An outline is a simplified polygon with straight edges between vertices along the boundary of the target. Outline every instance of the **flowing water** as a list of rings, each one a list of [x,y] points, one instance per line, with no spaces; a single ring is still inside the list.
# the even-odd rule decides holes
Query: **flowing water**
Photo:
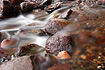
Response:
[[[80,6],[80,4],[78,8],[76,4],[76,7],[71,7],[71,5],[65,6],[67,7],[62,7],[56,10],[50,14],[49,14],[45,12],[40,14],[34,14],[32,13],[25,15],[22,14],[15,18],[5,19],[7,20],[1,21],[0,22],[0,32],[6,35],[5,39],[6,38],[15,39],[18,41],[17,47],[18,47],[35,43],[45,48],[45,46],[46,40],[50,37],[46,34],[47,35],[43,35],[39,36],[37,30],[38,32],[41,28],[43,31],[46,24],[50,19],[54,18],[58,15],[59,15],[64,11],[69,8],[78,13],[71,15],[73,16],[69,19],[71,24],[66,27],[62,30],[60,31],[61,35],[64,35],[69,32],[74,35],[75,39],[75,42],[77,42],[74,48],[75,48],[74,51],[76,51],[78,50],[82,52],[81,54],[86,55],[84,54],[88,55],[87,50],[91,50],[89,51],[94,52],[91,49],[91,48],[93,49],[97,47],[97,48],[101,50],[98,50],[96,49],[97,52],[94,53],[104,52],[102,52],[105,48],[104,49],[103,45],[104,47],[103,42],[100,44],[96,43],[97,39],[98,38],[105,37],[104,35],[101,35],[100,29],[105,29],[105,16],[102,15],[105,15],[104,10],[105,12],[104,6],[94,5],[92,4],[88,6],[84,2],[84,6]],[[80,54],[78,54],[76,58],[74,54],[72,57],[72,61],[71,66],[77,65],[76,61],[83,61],[85,64],[85,61],[80,59]],[[88,32],[89,30],[91,35],[92,33],[92,36],[90,37],[88,37],[89,33]],[[43,15],[44,19],[38,19],[42,17]],[[84,40],[86,40],[86,43],[83,44]],[[79,38],[76,36],[75,35],[78,34]],[[84,70],[85,70],[85,67],[81,69]],[[105,31],[103,31],[103,34],[105,34]],[[86,46],[84,48],[84,45],[88,45]],[[89,62],[92,63],[92,60]],[[80,67],[81,66],[77,67],[80,68]],[[96,36],[96,40],[95,38]],[[88,46],[90,47],[87,47]]]
[[[26,15],[22,15],[22,14],[15,18],[5,19],[7,20],[1,21],[0,22],[0,31],[1,33],[5,33],[7,37],[5,38],[15,38],[19,40],[20,41],[19,46],[24,45],[28,44],[33,43],[37,44],[43,47],[45,47],[45,43],[47,39],[49,36],[40,36],[33,34],[31,33],[33,32],[29,33],[27,32],[26,34],[22,35],[21,36],[22,32],[21,33],[22,30],[27,31],[27,30],[30,31],[40,29],[44,29],[45,24],[52,18],[54,18],[55,15],[59,13],[56,13],[61,10],[66,9],[66,7],[62,8],[61,8],[57,10],[50,14],[51,15],[46,14],[46,12],[39,15],[30,14]],[[45,14],[48,16],[43,19],[45,20],[39,20],[35,18],[39,18],[45,15]],[[34,26],[32,25],[30,24],[34,24]],[[24,44],[23,43],[24,41]]]

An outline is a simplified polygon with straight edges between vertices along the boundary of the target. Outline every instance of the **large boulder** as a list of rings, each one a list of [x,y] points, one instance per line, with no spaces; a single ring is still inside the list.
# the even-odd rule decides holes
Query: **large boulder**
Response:
[[[33,67],[32,62],[30,58],[30,56],[25,56],[23,57],[17,58],[5,63],[1,65],[0,70],[33,70]]]

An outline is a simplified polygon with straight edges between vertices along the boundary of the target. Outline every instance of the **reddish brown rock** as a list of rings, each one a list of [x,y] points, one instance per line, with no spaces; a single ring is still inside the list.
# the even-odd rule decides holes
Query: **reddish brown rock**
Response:
[[[11,70],[46,70],[50,67],[58,63],[58,61],[54,56],[47,54],[34,54],[36,55],[27,56],[19,57],[11,60],[2,64],[0,68],[0,70],[8,70],[6,69]]]
[[[48,22],[45,27],[45,31],[50,35],[53,35],[57,32],[61,30],[66,26],[71,23],[64,19],[54,18],[56,19],[52,19],[49,21]]]
[[[4,39],[1,43],[1,48],[9,49],[12,48],[16,48],[17,42],[17,40],[13,39]]]
[[[17,58],[7,62],[1,65],[0,70],[8,70],[6,69],[11,70],[33,70],[33,67],[32,62],[30,58],[30,56],[22,56],[24,57]]]
[[[57,33],[51,37],[46,41],[46,51],[49,53],[56,53],[62,51],[66,50],[64,51],[70,51],[72,47],[72,39],[70,35],[62,32],[58,33],[60,32]]]

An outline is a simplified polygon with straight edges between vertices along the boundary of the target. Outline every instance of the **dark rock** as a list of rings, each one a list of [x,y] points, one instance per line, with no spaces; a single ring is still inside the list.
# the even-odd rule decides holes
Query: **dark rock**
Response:
[[[7,18],[17,16],[19,15],[19,11],[14,8],[14,6],[12,6],[12,3],[11,5],[9,1],[3,1],[3,5],[4,3],[3,8],[3,17]]]
[[[21,10],[23,13],[27,13],[32,12],[34,8],[33,4],[32,4],[29,2],[23,2],[20,4]]]
[[[45,49],[43,48],[42,47],[35,44],[31,44],[26,46],[21,46],[18,50],[15,55],[18,56],[22,56],[26,55],[31,54],[31,55],[42,51]]]
[[[52,0],[45,0],[39,5],[47,5],[47,6],[51,4],[52,2]]]
[[[103,52],[102,55],[105,56],[105,52]]]
[[[9,0],[10,2],[13,6],[20,5],[20,3],[26,1],[24,0]]]
[[[34,7],[34,9],[37,9],[38,7],[38,3],[34,2],[30,2],[30,5],[31,3]]]
[[[0,31],[0,43],[2,40],[2,33]]]

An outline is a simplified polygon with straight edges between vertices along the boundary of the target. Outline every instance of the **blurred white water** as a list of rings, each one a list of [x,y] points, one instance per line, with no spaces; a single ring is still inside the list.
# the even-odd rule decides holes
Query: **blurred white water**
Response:
[[[67,7],[63,7],[57,10],[56,10],[49,15],[48,14],[47,18],[44,19],[46,20],[40,21],[42,20],[38,20],[34,19],[36,20],[32,19],[35,18],[39,17],[39,15],[34,15],[32,14],[25,16],[21,15],[15,18],[11,18],[0,22],[0,32],[11,31],[16,31],[22,28],[24,29],[25,26],[25,29],[27,25],[35,23],[33,24],[35,24],[43,26],[51,19],[55,17],[58,13],[58,12],[63,10],[69,8],[69,6]],[[30,27],[29,27],[27,28],[32,28]],[[44,15],[42,14],[41,14],[40,15]],[[36,27],[37,29],[37,26]],[[38,27],[39,27],[39,26],[38,25]],[[10,29],[10,27],[11,27],[11,28]]]
[[[61,8],[57,10],[56,10],[49,15],[43,20],[39,20],[35,19],[38,18],[36,17],[41,18],[39,17],[46,14],[46,12],[39,15],[30,14],[23,16],[25,15],[19,15],[18,17],[14,18],[7,19],[3,21],[0,21],[0,32],[5,33],[7,37],[5,38],[17,39],[19,42],[18,47],[21,46],[22,46],[34,43],[39,45],[43,47],[45,47],[46,40],[50,37],[48,36],[39,36],[34,34],[30,34],[33,32],[30,33],[26,32],[26,34],[22,34],[21,31],[22,30],[26,30],[24,31],[31,30],[29,31],[40,29],[44,29],[45,24],[50,20],[50,19],[55,18],[56,14],[59,14],[59,12],[64,10],[65,9],[70,8],[68,7],[63,7]],[[33,24],[35,25],[30,25]]]
[[[9,26],[13,25],[17,27],[17,26],[20,27],[18,26],[23,26],[28,25],[34,23],[41,24],[45,22],[37,20],[32,20],[27,18],[22,15],[21,15],[16,18],[11,18],[0,22],[0,29],[2,29]]]
[[[22,15],[19,16],[15,18],[11,18],[0,22],[0,32],[5,33],[7,37],[5,38],[11,38],[15,39],[13,38],[18,39],[19,43],[20,43],[19,46],[26,45],[33,42],[33,43],[37,42],[37,39],[39,41],[37,37],[34,35],[33,36],[29,34],[27,35],[28,34],[24,35],[19,34],[21,33],[21,30],[29,30],[38,29],[42,29],[44,26],[46,22],[44,21],[42,21],[30,19]],[[44,39],[39,37],[40,39],[40,45],[38,42],[38,45],[43,46],[45,45],[42,45],[42,43]],[[33,23],[38,25],[35,26],[27,26],[30,24],[34,24]],[[24,39],[25,39],[25,40],[21,40]],[[24,41],[26,40],[26,42]]]

